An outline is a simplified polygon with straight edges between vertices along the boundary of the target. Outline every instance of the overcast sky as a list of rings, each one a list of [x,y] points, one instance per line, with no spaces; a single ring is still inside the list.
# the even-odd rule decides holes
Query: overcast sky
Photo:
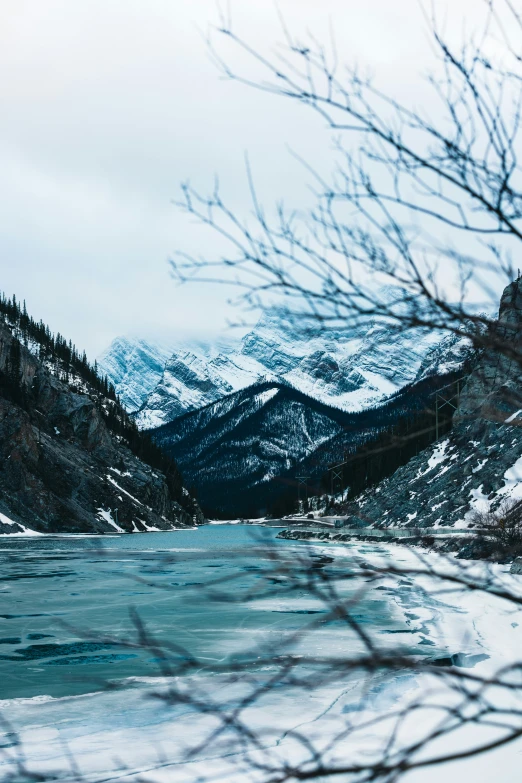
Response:
[[[117,335],[210,336],[223,328],[227,318],[237,317],[227,304],[227,292],[206,287],[179,287],[170,279],[167,259],[178,249],[212,255],[213,239],[178,212],[171,202],[179,196],[179,183],[187,178],[204,191],[218,173],[227,197],[239,211],[247,207],[244,155],[247,151],[264,202],[284,197],[288,204],[306,205],[308,177],[288,152],[288,146],[327,172],[330,157],[329,138],[319,120],[298,106],[221,79],[207,52],[202,34],[217,17],[215,0],[0,0],[0,237],[1,289],[26,299],[30,312],[95,356]],[[334,26],[339,52],[372,68],[383,87],[393,88],[398,97],[415,101],[422,97],[422,75],[431,65],[427,31],[417,0],[282,0],[278,3],[291,30],[309,29],[326,41],[330,22]],[[262,49],[281,39],[278,17],[271,0],[231,0],[235,28]],[[447,16],[453,29],[458,29],[479,0],[452,0]],[[443,16],[447,0],[434,0]]]

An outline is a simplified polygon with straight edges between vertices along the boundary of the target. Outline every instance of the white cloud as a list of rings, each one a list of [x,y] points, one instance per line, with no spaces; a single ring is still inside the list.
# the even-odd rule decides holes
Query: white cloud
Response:
[[[308,176],[288,153],[288,144],[321,169],[328,171],[331,151],[320,121],[298,106],[222,80],[207,54],[201,31],[217,17],[215,0],[89,0],[88,4],[62,0],[21,0],[3,4],[0,32],[0,71],[9,77],[0,81],[0,165],[3,183],[0,189],[2,288],[27,299],[30,311],[95,355],[117,334],[171,332],[208,333],[220,328],[231,313],[227,301],[229,290],[177,287],[169,279],[167,259],[178,247],[210,255],[216,239],[188,222],[170,203],[179,193],[179,181],[189,178],[202,189],[212,186],[214,173],[219,174],[226,194],[238,210],[244,209],[247,201],[243,153],[248,150],[261,195],[269,202],[283,196],[289,204],[306,204]],[[281,0],[280,7],[292,30],[310,29],[326,41],[331,21],[340,55],[369,64],[387,87],[394,87],[401,98],[420,99],[424,93],[420,76],[430,60],[424,23],[417,0],[365,0]],[[273,4],[262,0],[232,3],[234,24],[263,49],[282,37]],[[470,0],[452,2],[452,15],[476,7]]]

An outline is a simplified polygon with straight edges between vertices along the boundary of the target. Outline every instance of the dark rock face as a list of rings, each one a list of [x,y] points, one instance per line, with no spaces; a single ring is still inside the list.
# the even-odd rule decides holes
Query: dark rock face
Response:
[[[480,417],[492,421],[504,422],[515,410],[522,408],[522,365],[520,361],[522,349],[522,278],[508,285],[501,298],[496,336],[506,347],[506,352],[494,351],[486,351],[479,365],[468,381],[461,397],[459,415],[461,419]]]
[[[375,488],[370,489],[357,499],[360,515],[376,526],[383,527],[396,526],[407,527],[458,526],[469,521],[469,512],[497,507],[502,501],[522,496],[522,367],[515,359],[487,349],[466,382],[461,397],[453,431],[445,438],[416,457]],[[516,349],[522,350],[522,280],[518,279],[506,288],[500,303],[498,333]]]
[[[303,371],[308,373],[313,378],[331,382],[338,379],[339,375],[339,366],[335,359],[323,351],[316,351],[310,356],[303,359],[299,366]]]
[[[339,393],[347,393],[356,391],[364,386],[367,382],[366,378],[356,370],[346,371],[346,368],[340,367],[335,358],[325,352],[317,351],[309,357],[307,357],[299,364],[299,370],[312,379],[316,381],[321,381],[338,389]]]
[[[193,515],[173,499],[166,476],[141,461],[128,449],[123,441],[109,431],[97,406],[87,393],[76,392],[58,379],[26,348],[21,348],[21,372],[23,384],[30,394],[31,404],[25,408],[0,395],[0,533],[20,532],[24,527],[42,532],[140,532],[149,529],[172,529],[204,521],[199,508],[193,503]],[[0,325],[0,371],[5,371],[12,339],[10,330]]]
[[[518,574],[522,575],[522,558],[517,558],[513,563],[510,570],[512,574]]]

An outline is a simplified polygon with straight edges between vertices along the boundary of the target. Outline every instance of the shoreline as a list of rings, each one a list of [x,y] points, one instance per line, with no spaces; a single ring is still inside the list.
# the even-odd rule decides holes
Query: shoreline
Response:
[[[290,541],[299,541],[324,544],[338,544],[359,542],[401,545],[407,547],[420,547],[427,552],[435,554],[450,554],[461,560],[493,563],[512,566],[511,572],[515,574],[522,573],[522,559],[516,555],[506,555],[494,550],[492,542],[487,540],[478,532],[468,531],[440,532],[440,529],[425,528],[427,532],[408,535],[408,529],[401,529],[400,535],[392,534],[388,531],[371,532],[367,530],[353,530],[341,532],[342,529],[326,530],[288,527],[278,533],[275,538]]]

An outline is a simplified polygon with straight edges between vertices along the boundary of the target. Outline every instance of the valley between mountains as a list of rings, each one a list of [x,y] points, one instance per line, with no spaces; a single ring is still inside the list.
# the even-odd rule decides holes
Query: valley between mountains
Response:
[[[299,512],[342,514],[362,526],[461,527],[479,504],[494,505],[507,496],[518,496],[518,461],[522,454],[522,442],[519,437],[520,379],[516,367],[486,352],[478,355],[460,335],[392,333],[383,324],[370,323],[367,329],[301,333],[294,324],[266,315],[242,340],[172,349],[138,340],[119,338],[93,366],[69,344],[32,319],[17,302],[3,298],[0,361],[4,433],[1,487],[2,532],[109,531],[135,532],[199,524],[206,519],[278,517]],[[498,325],[518,326],[522,318],[522,284],[519,279],[506,288],[500,306]],[[344,465],[333,481],[331,466]],[[451,401],[435,412],[439,399]]]
[[[521,379],[519,365],[487,349],[475,353],[460,335],[433,334],[413,340],[412,333],[392,334],[381,324],[369,324],[366,331],[302,335],[289,324],[264,315],[257,327],[235,345],[206,347],[192,353],[175,351],[164,367],[162,375],[134,415],[141,426],[160,420],[166,422],[151,431],[155,441],[178,465],[208,514],[219,518],[276,516],[316,509],[344,515],[357,527],[468,527],[476,513],[522,498]],[[518,278],[502,293],[496,329],[517,347],[522,340],[522,282]],[[341,478],[333,485],[331,465],[344,463]],[[245,368],[259,375],[248,386]],[[179,388],[185,411],[175,407]],[[223,395],[224,388],[245,386]],[[116,387],[123,378],[113,376]],[[111,350],[101,360],[107,363]]]
[[[374,321],[363,327],[334,331],[302,330],[288,320],[265,314],[254,329],[240,340],[176,348],[158,373],[166,347],[119,337],[98,360],[140,428],[149,430],[162,449],[175,459],[209,515],[225,518],[286,514],[295,509],[297,474],[310,476],[312,493],[323,493],[324,475],[329,466],[402,421],[418,419],[435,389],[461,374],[471,355],[468,343],[458,335],[393,333],[388,325]],[[416,450],[430,442],[429,437],[416,443]]]

